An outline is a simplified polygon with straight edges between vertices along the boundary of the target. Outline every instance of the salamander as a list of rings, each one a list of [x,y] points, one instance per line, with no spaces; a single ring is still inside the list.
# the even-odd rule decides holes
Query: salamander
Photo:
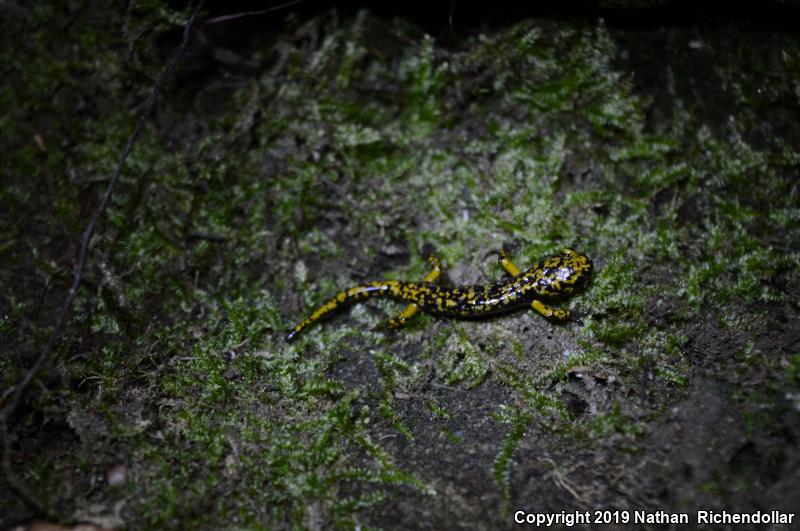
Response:
[[[500,265],[511,278],[487,285],[475,285],[446,287],[434,284],[441,273],[441,262],[433,255],[427,256],[431,270],[422,282],[413,282],[390,280],[374,281],[352,287],[339,293],[320,306],[307,318],[296,325],[286,336],[286,341],[292,341],[309,326],[352,304],[374,297],[386,297],[409,303],[403,312],[388,322],[389,329],[396,329],[410,319],[419,309],[435,315],[460,318],[478,317],[500,313],[524,307],[530,307],[548,320],[562,322],[570,320],[570,312],[547,303],[566,298],[583,289],[591,276],[593,265],[590,258],[566,247],[558,254],[547,258],[522,272],[508,257],[504,251],[497,252]]]

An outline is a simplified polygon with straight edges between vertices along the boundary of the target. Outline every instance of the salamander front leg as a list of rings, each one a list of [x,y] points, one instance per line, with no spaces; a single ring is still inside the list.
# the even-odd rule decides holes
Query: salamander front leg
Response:
[[[498,253],[498,259],[501,266],[507,273],[513,277],[515,277],[521,274],[521,270],[509,259],[505,250],[501,249]]]
[[[402,326],[420,309],[416,303],[410,303],[398,316],[390,320],[387,325],[390,330],[396,330]],[[432,270],[426,275],[422,282],[433,282],[437,280],[441,273],[441,264],[438,258],[433,255],[429,255],[427,259]]]
[[[514,264],[508,256],[504,248],[496,251],[494,250],[487,253],[486,257],[496,254],[498,257],[498,262],[505,271],[510,275],[514,277],[521,274],[521,270]]]
[[[564,322],[570,320],[570,311],[548,305],[538,300],[533,300],[531,307],[541,315],[549,320],[559,322]]]

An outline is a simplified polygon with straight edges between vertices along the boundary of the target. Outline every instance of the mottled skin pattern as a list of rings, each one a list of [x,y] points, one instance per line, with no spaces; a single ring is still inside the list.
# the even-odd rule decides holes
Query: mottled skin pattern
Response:
[[[500,264],[511,277],[507,280],[485,285],[446,287],[433,284],[440,274],[441,268],[438,259],[432,256],[428,259],[432,269],[422,282],[408,282],[389,280],[371,282],[350,288],[330,299],[288,333],[286,340],[291,341],[307,327],[342,308],[372,297],[386,297],[410,303],[406,309],[396,318],[389,322],[389,328],[398,328],[419,309],[437,315],[466,318],[495,314],[523,307],[531,307],[543,316],[554,321],[567,321],[570,317],[569,311],[548,305],[547,302],[566,298],[583,288],[589,280],[593,265],[589,258],[570,249],[565,249],[559,254],[548,258],[525,271],[520,271],[503,252],[498,253]]]

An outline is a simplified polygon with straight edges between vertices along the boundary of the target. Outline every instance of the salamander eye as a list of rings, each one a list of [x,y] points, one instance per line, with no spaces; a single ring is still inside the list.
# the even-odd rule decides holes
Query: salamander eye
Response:
[[[562,255],[568,256],[572,256],[576,254],[577,253],[573,250],[569,248],[564,248],[562,251]]]

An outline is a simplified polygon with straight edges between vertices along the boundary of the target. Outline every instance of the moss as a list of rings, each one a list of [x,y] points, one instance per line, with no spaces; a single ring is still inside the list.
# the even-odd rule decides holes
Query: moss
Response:
[[[507,434],[499,452],[492,465],[493,476],[501,491],[502,509],[503,514],[509,512],[510,490],[510,476],[513,465],[513,457],[516,450],[525,434],[525,430],[530,426],[532,419],[530,414],[513,407],[502,405],[497,415],[497,420],[510,426]]]
[[[648,432],[648,428],[644,422],[631,417],[623,412],[621,404],[615,403],[611,408],[589,419],[585,423],[571,427],[566,431],[574,437],[580,437],[590,441],[602,440],[612,435],[617,434],[628,437],[623,448],[628,452],[635,452],[640,451],[634,440],[640,439]]]
[[[471,338],[460,329],[453,332],[442,333],[433,345],[428,356],[436,362],[438,376],[449,385],[463,383],[468,387],[477,387],[485,380],[492,365],[490,359],[491,349],[487,352],[475,347],[472,343]]]
[[[137,145],[103,226],[59,358],[54,393],[36,392],[31,405],[63,412],[63,398],[103,411],[114,451],[130,455],[138,480],[128,486],[130,519],[154,527],[352,527],[371,524],[397,500],[422,500],[412,513],[453,488],[492,489],[462,472],[478,466],[493,477],[505,510],[516,495],[511,469],[532,466],[529,457],[515,454],[530,430],[547,430],[546,449],[575,455],[592,448],[613,463],[618,436],[625,456],[644,451],[656,419],[691,385],[699,370],[686,347],[699,336],[694,327],[756,335],[777,308],[791,308],[799,275],[796,176],[800,158],[789,136],[753,137],[764,125],[760,110],[800,101],[797,43],[787,43],[771,70],[768,95],[757,92],[761,77],[747,73],[725,54],[711,76],[734,105],[730,120],[715,122],[679,93],[684,80],[673,76],[665,109],[636,91],[613,34],[605,25],[526,23],[472,38],[453,51],[399,22],[385,24],[386,51],[372,33],[376,20],[364,12],[350,21],[331,15],[309,21],[254,53],[247,85],[220,98],[210,116],[187,111],[196,101],[191,80],[180,76],[148,134]],[[166,42],[185,15],[159,2],[138,3],[124,22],[117,13],[81,18],[85,4],[34,7],[22,26],[3,35],[6,48],[19,50],[1,72],[21,89],[0,91],[5,164],[0,223],[0,339],[23,348],[59,301],[74,261],[74,243],[135,120],[130,101],[146,93],[164,58],[157,42]],[[446,266],[445,283],[485,283],[504,275],[486,252],[510,243],[515,261],[522,267],[570,245],[592,256],[597,270],[587,292],[565,302],[582,320],[557,328],[528,312],[485,321],[446,321],[422,315],[395,337],[379,328],[400,307],[387,301],[362,305],[286,345],[282,332],[312,307],[343,287],[374,278],[422,279],[428,269],[421,250],[432,243]],[[738,384],[763,371],[767,384],[744,385],[730,397],[754,437],[791,410],[785,395],[797,392],[797,356],[750,345],[729,362],[717,358],[702,376]],[[54,498],[61,475],[45,456],[24,471],[39,491]],[[432,467],[413,450],[424,444],[455,456],[451,472]],[[461,403],[484,405],[507,432],[466,428],[487,420]],[[67,47],[44,29],[66,16],[76,27]],[[579,416],[569,410],[562,393],[569,387],[593,407]],[[3,383],[26,366],[23,358],[0,358]],[[208,51],[199,51],[211,75],[230,75]],[[570,379],[577,369],[600,382],[594,388]],[[488,510],[471,497],[462,508],[469,515]],[[89,458],[79,469],[95,474],[106,464]],[[644,380],[649,386],[644,400],[633,391]],[[461,449],[484,448],[481,461]]]

